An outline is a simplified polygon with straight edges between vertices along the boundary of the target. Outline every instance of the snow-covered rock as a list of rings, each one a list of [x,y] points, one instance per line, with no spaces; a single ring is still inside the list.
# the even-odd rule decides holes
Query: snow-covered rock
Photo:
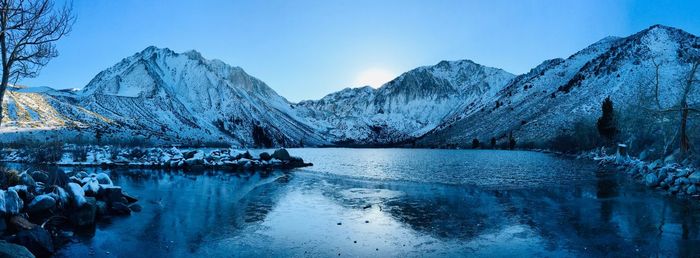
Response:
[[[20,197],[16,191],[12,189],[6,190],[0,190],[0,204],[4,204],[0,206],[0,214],[15,215],[19,213],[23,207],[24,201]]]
[[[95,178],[97,179],[98,183],[102,185],[102,184],[107,185],[113,185],[113,183],[109,176],[110,175],[108,175],[104,173],[98,173]]]
[[[87,194],[89,194],[94,195],[98,193],[100,188],[100,185],[97,179],[93,177],[87,177],[82,179],[83,187],[82,185],[83,191]]]
[[[27,210],[30,212],[39,212],[47,210],[56,206],[56,201],[52,196],[47,194],[42,194],[44,195],[39,195],[34,198],[27,206]]]
[[[79,184],[73,183],[72,182],[67,184],[67,188],[66,190],[68,193],[71,199],[72,204],[76,207],[80,207],[86,203],[85,194],[84,190],[83,189]]]
[[[658,177],[653,173],[648,173],[644,178],[645,184],[650,187],[653,187],[658,185]]]

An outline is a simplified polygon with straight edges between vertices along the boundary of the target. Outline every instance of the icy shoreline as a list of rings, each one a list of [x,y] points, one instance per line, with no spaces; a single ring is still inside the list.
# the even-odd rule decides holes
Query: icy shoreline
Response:
[[[129,215],[133,212],[140,212],[142,208],[138,203],[138,199],[123,191],[121,187],[114,185],[110,176],[104,173],[88,174],[83,171],[74,171],[67,173],[60,171],[44,172],[46,171],[20,172],[13,170],[2,170],[0,174],[0,219],[0,250],[7,249],[14,250],[9,253],[0,252],[0,257],[7,255],[14,257],[49,257],[61,246],[72,238],[76,231],[94,231],[96,223],[104,219],[116,216]]]
[[[35,151],[23,149],[3,149],[1,162],[34,163],[64,166],[107,167],[178,169],[190,170],[194,169],[213,168],[232,171],[255,170],[289,169],[312,166],[312,163],[307,163],[300,157],[291,156],[286,149],[278,149],[271,154],[264,152],[255,157],[248,152],[234,149],[216,149],[212,150],[198,149],[189,149],[181,150],[175,147],[169,148],[122,148],[111,146],[87,146],[65,145],[51,158],[46,158],[44,154],[36,154]]]
[[[623,154],[619,151],[614,155],[602,155],[596,152],[592,152],[582,155],[580,155],[576,158],[586,158],[598,161],[599,166],[606,166],[613,167],[618,171],[623,172],[638,182],[643,184],[650,188],[660,190],[672,195],[680,197],[690,197],[696,199],[700,199],[700,192],[697,185],[700,185],[700,170],[690,165],[685,166],[674,162],[665,162],[659,159],[652,162],[644,161],[638,158]]]

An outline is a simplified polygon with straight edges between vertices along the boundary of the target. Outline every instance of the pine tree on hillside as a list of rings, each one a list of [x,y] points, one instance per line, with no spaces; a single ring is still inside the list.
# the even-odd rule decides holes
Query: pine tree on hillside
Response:
[[[480,143],[478,139],[474,138],[472,141],[472,148],[475,149],[476,149],[480,147]]]
[[[511,132],[510,130],[509,137],[509,146],[508,146],[510,150],[511,150],[515,149],[516,143],[516,141],[514,137],[513,136],[512,130]]]
[[[599,134],[609,142],[613,140],[618,131],[615,124],[613,103],[609,96],[603,101],[602,106],[602,116],[598,119],[597,123],[597,127]]]

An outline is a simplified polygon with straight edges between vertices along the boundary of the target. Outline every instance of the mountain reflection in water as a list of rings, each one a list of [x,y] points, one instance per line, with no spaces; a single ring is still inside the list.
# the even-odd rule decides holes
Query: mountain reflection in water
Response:
[[[397,180],[391,177],[373,178],[374,170],[365,173],[357,168],[357,175],[350,175],[352,169],[338,167],[336,174],[325,165],[285,173],[276,171],[269,174],[216,172],[188,173],[145,170],[106,170],[126,191],[140,198],[144,210],[127,217],[115,217],[100,224],[94,233],[79,235],[78,239],[60,250],[58,257],[91,257],[95,256],[147,257],[305,256],[530,256],[692,256],[699,252],[699,206],[696,201],[668,197],[631,181],[626,175],[600,169],[583,161],[568,160],[539,153],[492,151],[499,156],[510,155],[527,158],[517,172],[524,177],[530,169],[533,175],[545,175],[541,181],[530,181],[522,186],[494,187],[494,179],[464,183],[462,178],[488,178],[485,174],[511,182],[513,178],[507,169],[486,169],[474,172],[474,163],[452,170],[434,171],[435,175],[427,174],[434,162],[410,171],[389,171],[388,175],[410,174],[410,180]],[[328,161],[328,149],[305,150],[304,158],[313,162]],[[365,155],[378,150],[329,150],[337,153]],[[470,151],[448,152],[457,159],[470,160]],[[378,157],[367,161],[390,170],[393,163],[379,162]],[[434,181],[448,177],[450,173],[458,174],[456,183]],[[415,156],[435,161],[428,150],[421,150]],[[421,176],[411,173],[422,173],[425,180],[412,180]],[[517,160],[503,166],[517,166]],[[460,175],[465,173],[482,173],[478,175]]]

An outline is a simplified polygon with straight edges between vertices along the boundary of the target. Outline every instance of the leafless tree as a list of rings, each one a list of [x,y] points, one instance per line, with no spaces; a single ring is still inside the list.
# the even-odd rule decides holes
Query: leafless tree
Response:
[[[699,82],[697,73],[700,66],[700,58],[693,59],[687,74],[680,80],[679,84],[681,87],[680,95],[676,104],[665,109],[659,98],[660,79],[659,81],[660,74],[659,69],[662,65],[654,61],[655,72],[654,79],[650,80],[653,87],[656,108],[648,110],[658,114],[679,114],[679,126],[673,138],[678,140],[679,147],[681,158],[687,157],[690,149],[690,143],[688,133],[688,118],[691,113],[700,113],[700,108],[696,107],[699,103],[689,103],[689,96],[693,91],[695,84]]]
[[[61,7],[56,7],[53,0],[0,0],[0,49],[2,60],[2,78],[0,82],[0,104],[2,103],[4,95],[10,81],[16,83],[19,79],[36,77],[40,69],[47,64],[50,59],[56,57],[58,53],[54,43],[69,33],[75,20],[72,14],[72,4],[67,4]],[[2,116],[2,106],[0,105],[0,119]]]

